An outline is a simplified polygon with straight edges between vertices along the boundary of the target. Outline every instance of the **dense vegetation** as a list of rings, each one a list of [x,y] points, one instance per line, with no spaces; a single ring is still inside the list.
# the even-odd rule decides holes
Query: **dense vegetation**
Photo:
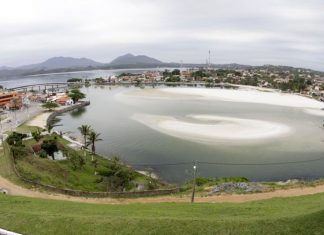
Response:
[[[79,78],[70,78],[72,79],[68,79],[67,82],[70,83],[83,82],[83,79]]]
[[[122,163],[118,157],[113,157],[110,161],[94,153],[92,146],[92,152],[85,150],[77,150],[73,149],[68,146],[69,142],[64,139],[59,135],[53,134],[42,136],[38,130],[32,133],[33,139],[24,140],[27,135],[14,132],[8,137],[7,141],[11,155],[15,161],[16,167],[21,175],[26,178],[44,184],[64,188],[87,191],[133,191],[147,189],[155,189],[164,186],[156,180],[138,173]],[[61,153],[61,159],[56,159],[55,154]],[[91,130],[89,138],[91,141],[91,136],[95,132]],[[95,140],[92,139],[91,145],[94,146]],[[95,133],[95,138],[98,138],[98,133]]]
[[[258,234],[289,234],[293,235],[300,234],[310,235],[323,234],[324,228],[324,194],[318,194],[309,196],[290,198],[280,198],[262,201],[243,203],[196,204],[182,203],[137,204],[119,205],[102,205],[77,203],[7,196],[0,196],[0,227],[25,234],[44,234],[48,235],[55,234],[174,234],[237,234],[243,235]]]

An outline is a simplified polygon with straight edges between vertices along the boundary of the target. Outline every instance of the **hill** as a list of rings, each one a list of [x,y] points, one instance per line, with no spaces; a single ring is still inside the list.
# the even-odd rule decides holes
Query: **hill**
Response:
[[[149,64],[158,65],[164,63],[156,59],[143,55],[134,56],[133,54],[125,54],[125,55],[117,57],[117,58],[112,61],[111,61],[110,65],[114,66],[117,65],[117,66],[122,65],[151,65]]]
[[[50,70],[55,69],[70,68],[74,68],[95,67],[99,67],[105,65],[103,64],[87,58],[82,58],[62,57],[53,57],[41,63],[37,64],[26,65],[24,66],[18,67],[18,69],[25,70]]]

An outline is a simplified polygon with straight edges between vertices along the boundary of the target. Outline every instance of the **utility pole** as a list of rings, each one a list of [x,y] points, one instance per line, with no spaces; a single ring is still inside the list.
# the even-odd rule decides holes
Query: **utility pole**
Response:
[[[209,49],[209,54],[208,65],[208,69],[210,69],[211,63],[211,51]]]
[[[195,193],[196,179],[197,165],[197,161],[195,161],[193,167],[193,187],[192,192],[191,203],[194,203]]]

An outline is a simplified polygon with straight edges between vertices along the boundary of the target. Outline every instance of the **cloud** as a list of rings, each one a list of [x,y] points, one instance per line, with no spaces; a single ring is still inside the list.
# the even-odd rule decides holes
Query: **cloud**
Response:
[[[1,2],[0,15],[0,65],[17,65],[37,62],[52,56],[62,55],[71,56],[85,56],[106,62],[123,53],[128,52],[147,54],[165,61],[205,62],[208,50],[212,50],[213,62],[224,63],[232,62],[250,64],[264,64],[273,63],[309,67],[324,70],[323,60],[324,48],[324,17],[322,13],[324,9],[324,2],[319,0],[302,1],[298,0],[203,0],[199,1],[189,0],[172,1],[168,0],[64,0],[51,1],[47,0],[13,0]]]

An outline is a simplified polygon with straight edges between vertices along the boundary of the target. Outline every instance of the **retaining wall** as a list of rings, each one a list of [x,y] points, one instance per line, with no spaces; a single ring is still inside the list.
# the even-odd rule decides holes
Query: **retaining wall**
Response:
[[[54,112],[50,114],[47,120],[47,125],[48,125],[52,122],[53,122],[56,117],[57,116],[63,113],[71,111],[75,109],[81,108],[86,106],[90,105],[90,101],[82,101],[78,103],[70,106],[68,106],[62,109],[54,111]]]

